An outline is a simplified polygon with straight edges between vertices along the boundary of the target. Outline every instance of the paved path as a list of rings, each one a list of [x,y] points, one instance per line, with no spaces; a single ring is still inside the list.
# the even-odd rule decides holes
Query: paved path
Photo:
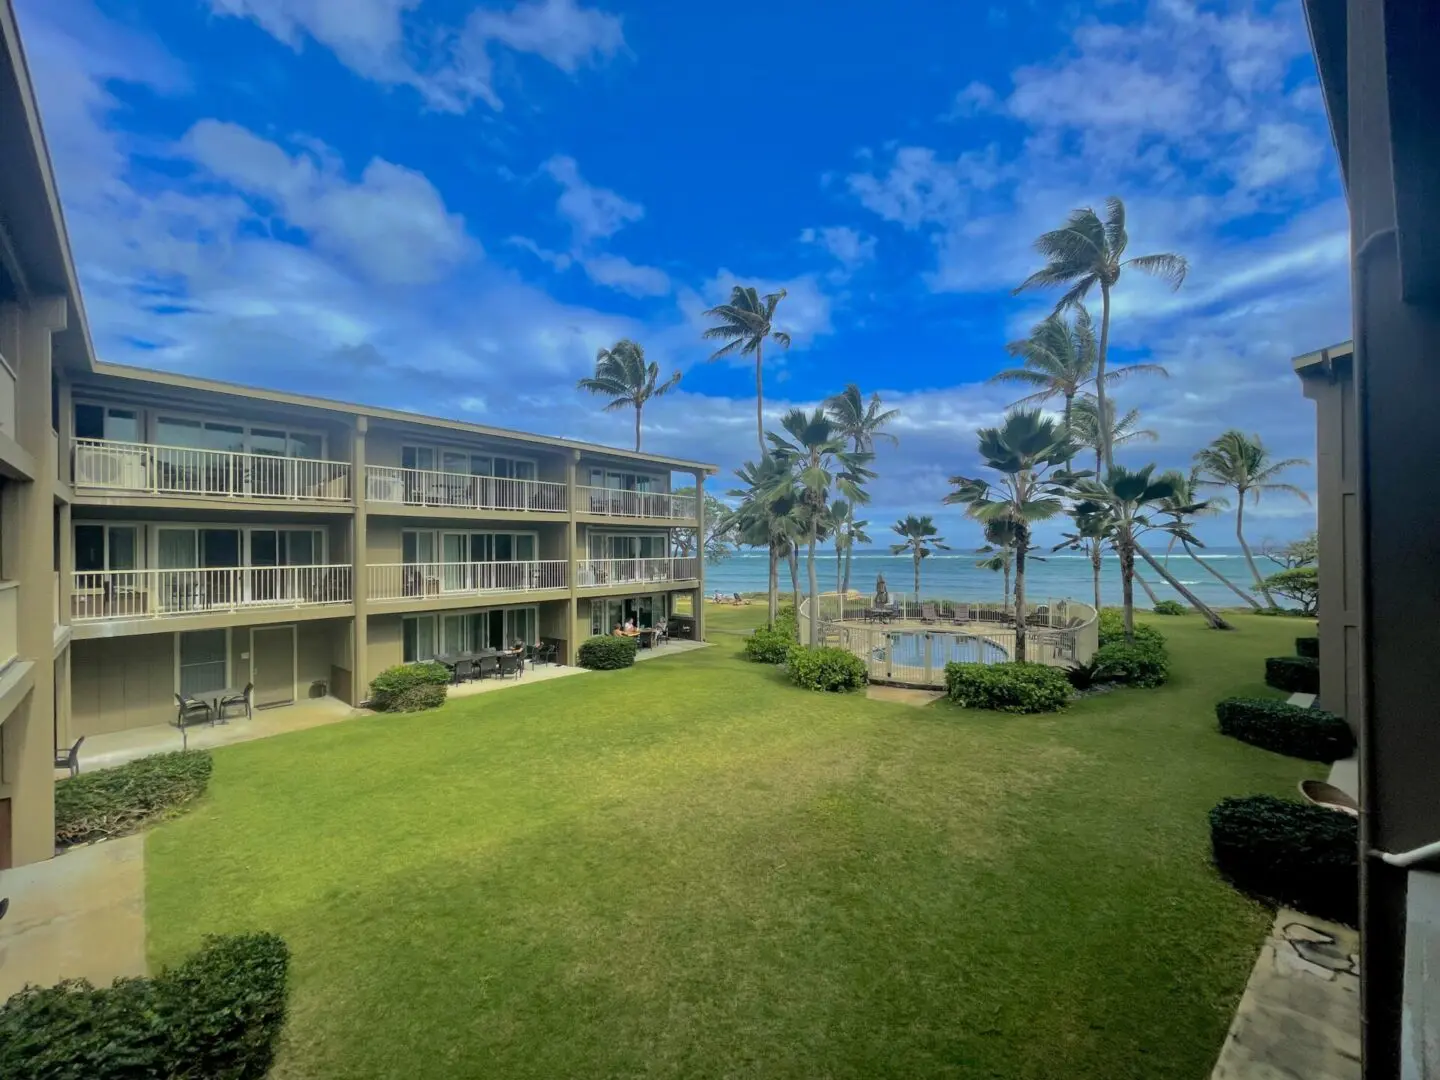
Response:
[[[85,977],[97,985],[107,985],[114,977],[147,974],[144,904],[144,836],[136,835],[73,849],[57,858],[0,873],[0,896],[10,897],[10,912],[0,924],[0,1002],[29,983],[52,985],[64,978]]]
[[[944,691],[873,684],[867,686],[866,693],[867,699],[921,707],[926,706],[944,697]]]

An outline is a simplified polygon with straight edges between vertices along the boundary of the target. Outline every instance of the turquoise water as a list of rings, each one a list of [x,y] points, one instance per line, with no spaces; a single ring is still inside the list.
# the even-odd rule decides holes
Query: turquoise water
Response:
[[[1000,663],[1009,660],[1008,652],[1002,647],[985,639],[941,633],[931,634],[932,664],[937,669],[950,662],[986,663]],[[925,665],[925,632],[890,632],[890,654],[893,664],[916,667]],[[879,650],[880,655],[873,657],[876,661],[884,659],[884,650]]]

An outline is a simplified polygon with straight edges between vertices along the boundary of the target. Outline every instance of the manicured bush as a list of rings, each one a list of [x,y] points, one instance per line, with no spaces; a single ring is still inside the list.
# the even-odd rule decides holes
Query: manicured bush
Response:
[[[778,607],[777,617],[772,629],[785,635],[789,641],[794,642],[798,641],[798,617],[795,606],[791,603]]]
[[[1164,599],[1155,603],[1152,610],[1156,615],[1173,616],[1180,616],[1186,614],[1186,608],[1180,603],[1172,599]]]
[[[785,663],[789,650],[795,642],[793,637],[778,629],[760,628],[744,639],[744,652],[746,659],[753,662],[777,665]]]
[[[417,712],[439,707],[447,701],[448,686],[426,683],[405,690],[391,700],[388,711],[395,712]]]
[[[1078,691],[1090,689],[1096,682],[1096,669],[1092,661],[1088,663],[1078,663],[1065,670],[1066,677],[1073,689]]]
[[[151,978],[117,979],[111,987],[96,988],[84,980],[70,980],[46,989],[29,985],[0,1006],[0,1076],[28,1080],[122,1080],[145,1077],[173,1080],[196,1077],[218,1080],[261,1080],[269,1070],[285,1017],[288,950],[282,939],[268,933],[207,938],[202,949],[178,966]]]
[[[1319,694],[1319,668],[1317,658],[1296,656],[1294,657],[1273,657],[1265,660],[1265,681],[1267,685],[1285,692]]]
[[[452,673],[446,666],[434,661],[396,665],[381,672],[371,683],[369,704],[372,709],[383,712],[412,710],[400,707],[400,699],[415,688],[426,686],[447,687],[452,679]]]
[[[1304,708],[1272,699],[1230,698],[1216,704],[1216,714],[1221,732],[1267,750],[1303,759],[1329,763],[1350,756],[1355,748],[1353,732],[1341,717],[1323,710]]]
[[[1119,683],[1142,688],[1158,687],[1168,681],[1169,669],[1168,657],[1163,647],[1148,641],[1139,641],[1131,646],[1122,641],[1103,645],[1092,657],[1091,663],[1095,670],[1095,680],[1099,682]]]
[[[591,637],[581,644],[577,653],[578,666],[592,670],[613,670],[630,667],[634,664],[637,650],[637,641],[633,638],[610,635]]]
[[[1100,646],[1125,641],[1123,613],[1116,609],[1104,609],[1100,613],[1098,627],[1098,642]],[[1134,627],[1134,640],[1137,644],[1148,643],[1159,646],[1164,646],[1164,635],[1152,626],[1137,622]]]
[[[66,846],[125,835],[178,810],[204,793],[213,768],[209,751],[179,751],[145,757],[116,767],[81,774],[60,782],[55,788],[55,836],[57,845]]]
[[[1358,914],[1358,821],[1349,814],[1265,795],[1223,799],[1209,814],[1213,858],[1218,871],[1238,888],[1268,902],[1292,906],[1305,912],[1355,926]]]
[[[1032,713],[1063,710],[1072,697],[1072,685],[1065,669],[1028,662],[1011,662],[988,664],[951,662],[945,665],[947,697],[965,707],[1013,713]]]
[[[1319,659],[1319,638],[1315,636],[1308,637],[1296,637],[1295,642],[1295,650],[1297,656],[1304,658]]]
[[[825,646],[812,647],[797,645],[790,646],[786,660],[787,673],[792,682],[805,689],[832,692],[846,692],[863,688],[868,680],[866,666],[863,660],[845,649]]]

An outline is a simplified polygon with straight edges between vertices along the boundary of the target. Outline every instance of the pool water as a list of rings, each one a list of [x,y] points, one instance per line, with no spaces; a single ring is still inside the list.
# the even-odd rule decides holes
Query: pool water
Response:
[[[1005,648],[987,639],[949,634],[932,634],[932,663],[937,669],[950,662],[960,662],[994,664],[1009,661],[1009,654]],[[895,666],[924,667],[926,651],[926,632],[890,632],[890,662]],[[886,655],[884,648],[876,648],[872,654],[873,661],[884,662]]]

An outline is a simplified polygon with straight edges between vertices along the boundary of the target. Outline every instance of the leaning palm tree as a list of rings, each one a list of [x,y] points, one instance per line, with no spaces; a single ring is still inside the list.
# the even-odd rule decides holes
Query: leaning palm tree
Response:
[[[766,548],[768,555],[767,603],[769,624],[773,626],[778,616],[779,560],[789,554],[799,525],[798,502],[790,471],[768,454],[759,463],[745,462],[735,473],[742,486],[727,492],[730,496],[740,499],[739,505],[728,513],[724,526],[733,530],[740,542],[748,546]]]
[[[1161,501],[1160,512],[1192,534],[1189,539],[1182,535],[1173,533],[1167,548],[1167,564],[1170,551],[1177,541],[1192,559],[1254,609],[1259,610],[1261,605],[1254,597],[1234,584],[1217,568],[1203,559],[1195,552],[1194,547],[1203,547],[1199,540],[1193,537],[1192,523],[1194,518],[1213,516],[1228,508],[1228,500],[1220,495],[1205,500],[1200,491],[1199,466],[1193,466],[1188,475],[1178,470],[1169,470],[1161,476],[1174,487],[1174,496]]]
[[[1103,432],[1100,420],[1100,406],[1096,397],[1087,393],[1081,395],[1074,401],[1072,414],[1073,436],[1075,441],[1094,452],[1096,474],[1104,471],[1103,445],[1107,434],[1111,448],[1137,442],[1156,442],[1159,434],[1152,429],[1139,427],[1139,410],[1131,409],[1116,420],[1114,402],[1106,398],[1105,413],[1110,421]]]
[[[872,393],[867,404],[857,384],[850,383],[841,393],[826,400],[824,404],[828,416],[834,422],[842,437],[849,441],[856,452],[869,453],[874,451],[877,440],[884,440],[896,446],[899,441],[895,434],[882,430],[900,415],[900,409],[883,409],[879,393]]]
[[[629,339],[622,339],[608,349],[602,348],[597,352],[593,376],[580,379],[576,388],[611,397],[610,402],[603,407],[608,412],[627,407],[634,407],[635,451],[641,450],[642,414],[644,407],[652,398],[664,395],[679,383],[682,374],[676,370],[666,382],[659,382],[659,366],[654,361],[646,363],[643,348]]]
[[[1075,445],[1055,421],[1036,410],[1015,409],[1006,414],[1002,426],[978,431],[978,450],[983,465],[1000,475],[997,481],[955,475],[948,480],[955,489],[942,501],[966,506],[968,515],[985,524],[994,521],[1007,521],[1013,529],[1016,646],[1014,660],[1026,659],[1025,626],[1025,568],[1033,524],[1061,514],[1074,476],[1063,468],[1075,453]]]
[[[1063,400],[1063,417],[1066,430],[1072,431],[1072,411],[1076,397],[1096,383],[1096,345],[1091,318],[1083,305],[1076,305],[1077,309],[1073,324],[1067,323],[1062,313],[1053,313],[1034,327],[1027,338],[1006,345],[1009,355],[1022,359],[1023,367],[1005,369],[991,377],[990,382],[1013,382],[1033,387],[1035,391],[1013,404],[1039,404],[1059,395]],[[1137,364],[1110,370],[1106,375],[1106,383],[1112,383],[1136,374],[1155,374],[1168,378],[1166,370],[1158,364]]]
[[[810,645],[815,646],[819,640],[818,583],[815,564],[815,548],[825,529],[831,492],[836,490],[854,503],[867,503],[868,497],[862,485],[875,475],[866,467],[873,455],[850,450],[834,423],[819,408],[810,413],[798,408],[786,413],[781,422],[784,434],[769,433],[773,455],[793,475],[806,530],[807,574],[810,603]]]
[[[1264,492],[1283,492],[1295,495],[1308,504],[1309,496],[1296,485],[1276,481],[1276,477],[1287,468],[1309,465],[1307,459],[1293,458],[1273,461],[1258,434],[1248,435],[1231,428],[1194,455],[1200,471],[1198,481],[1201,486],[1232,488],[1236,493],[1236,535],[1256,584],[1271,609],[1276,609],[1276,604],[1257,567],[1252,552],[1243,534],[1243,517],[1247,495],[1257,503]]]
[[[854,545],[871,543],[872,539],[866,531],[868,520],[855,520],[853,507],[847,500],[837,499],[832,502],[830,510],[830,531],[833,541],[836,558],[836,570],[837,592],[843,599],[848,593]]]
[[[776,305],[788,295],[784,288],[761,297],[754,287],[743,287],[733,286],[729,302],[707,310],[704,314],[717,320],[717,324],[705,330],[702,337],[706,339],[719,339],[727,342],[708,358],[713,361],[735,353],[755,356],[757,435],[762,458],[767,452],[763,416],[763,349],[766,339],[772,340],[782,348],[789,348],[791,341],[790,335],[773,327]]]
[[[920,602],[921,586],[921,562],[937,551],[950,550],[940,535],[930,515],[918,516],[911,514],[896,522],[891,530],[902,538],[901,543],[891,545],[891,555],[899,555],[909,553],[913,560],[914,572],[914,587],[916,602]]]
[[[1090,207],[1073,210],[1063,228],[1041,234],[1034,243],[1035,250],[1045,259],[1045,265],[1014,289],[1015,293],[1038,287],[1069,286],[1056,305],[1056,311],[1082,303],[1091,289],[1098,286],[1102,297],[1101,323],[1096,362],[1096,394],[1105,415],[1108,349],[1111,311],[1111,293],[1125,269],[1130,268],[1164,280],[1178,291],[1189,267],[1185,257],[1171,253],[1124,257],[1128,242],[1124,202],[1114,195],[1106,200],[1104,220]],[[1102,463],[1107,469],[1114,461],[1107,431],[1102,429]]]

